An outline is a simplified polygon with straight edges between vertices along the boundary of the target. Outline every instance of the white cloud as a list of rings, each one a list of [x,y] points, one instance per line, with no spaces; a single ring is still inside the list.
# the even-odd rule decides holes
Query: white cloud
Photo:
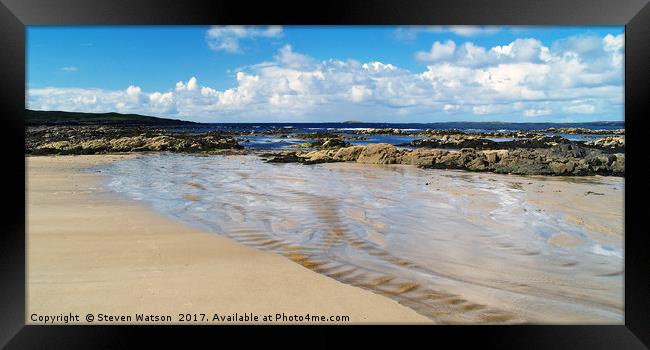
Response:
[[[563,39],[556,41],[553,45],[553,49],[556,51],[568,51],[575,52],[581,54],[590,53],[588,52],[597,51],[603,48],[602,44],[601,42],[605,39],[595,36],[587,36],[583,35],[581,36],[574,36]]]
[[[186,84],[182,81],[177,82],[175,88],[176,91],[193,91],[197,89],[197,79],[196,77],[191,77]]]
[[[361,65],[362,69],[370,74],[376,75],[391,74],[397,71],[397,69],[394,65],[390,64],[386,64],[376,61],[372,61],[374,62],[365,63]]]
[[[545,109],[528,109],[524,111],[524,115],[527,117],[535,117],[547,115],[551,114],[551,110]]]
[[[74,66],[65,66],[67,67],[62,67],[61,70],[65,72],[77,72],[78,70],[78,68]]]
[[[605,51],[612,52],[620,51],[623,49],[624,45],[624,34],[620,34],[616,36],[610,35],[612,34],[607,34],[603,39],[604,47]]]
[[[544,47],[540,41],[532,38],[527,38],[525,39],[517,39],[508,45],[496,46],[491,49],[491,53],[495,54],[497,59],[499,58],[506,57],[515,61],[522,62],[531,62],[544,61],[549,59],[548,48]]]
[[[455,51],[456,45],[454,41],[449,40],[444,43],[438,41],[434,42],[429,52],[422,51],[416,52],[416,59],[420,61],[437,61],[451,57],[452,57]]]
[[[508,113],[517,108],[513,105],[507,104],[486,104],[484,105],[480,105],[472,107],[473,113],[477,115],[491,115],[503,113]]]
[[[280,48],[271,61],[262,62],[237,71],[234,86],[222,89],[201,85],[198,77],[190,77],[163,91],[145,92],[135,85],[119,91],[93,89],[49,88],[28,89],[28,107],[34,109],[84,111],[111,111],[159,115],[203,121],[277,121],[370,119],[378,121],[471,119],[486,120],[519,120],[523,117],[542,119],[546,116],[584,118],[623,119],[623,85],[622,67],[614,57],[623,54],[622,37],[606,36],[596,40],[592,37],[575,37],[548,48],[536,39],[524,38],[492,47],[484,47],[468,42],[458,44],[452,41],[433,45],[426,55],[431,61],[423,71],[412,72],[387,62],[372,61],[363,63],[352,60],[345,61],[333,59],[320,61],[296,51],[289,45]],[[599,47],[592,47],[598,41]]]
[[[233,26],[214,26],[209,29],[206,34],[206,40],[210,48],[216,51],[223,51],[229,53],[241,53],[242,50],[239,42],[245,39],[264,38],[277,38],[283,36],[283,31],[281,26],[270,26],[266,27],[252,26]]]
[[[474,36],[485,35],[490,35],[499,32],[501,28],[496,26],[476,26],[460,25],[455,26],[450,26],[446,27],[446,29],[460,36],[470,37]]]
[[[450,33],[464,37],[470,37],[487,36],[495,34],[501,31],[504,28],[500,26],[481,26],[459,25],[453,26],[405,26],[396,28],[393,33],[393,37],[401,41],[414,41],[420,33]]]
[[[312,58],[306,55],[293,52],[292,45],[284,45],[279,51],[275,58],[278,62],[288,67],[294,68],[307,66],[313,62]]]
[[[613,64],[617,67],[622,67],[623,63],[624,34],[620,34],[616,36],[612,36],[611,34],[607,34],[603,39],[604,50],[611,54],[610,58]]]
[[[128,96],[135,97],[139,96],[141,92],[141,88],[137,86],[130,85],[126,90],[126,93]]]
[[[350,90],[350,97],[352,101],[356,102],[360,102],[365,100],[371,96],[372,96],[372,90],[371,90],[365,86],[361,85],[353,85]]]
[[[574,104],[574,105],[567,106],[566,111],[570,113],[583,114],[591,114],[595,112],[596,111],[596,107],[594,105],[590,104]]]
[[[446,111],[451,111],[459,108],[459,106],[458,105],[450,104],[446,104],[443,106],[443,110]]]

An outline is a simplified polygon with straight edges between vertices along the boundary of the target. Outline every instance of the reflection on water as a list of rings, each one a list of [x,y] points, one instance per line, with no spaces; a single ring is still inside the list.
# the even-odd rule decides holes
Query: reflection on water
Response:
[[[250,135],[236,136],[242,141],[240,142],[244,147],[254,149],[290,149],[298,147],[304,143],[317,141],[317,139],[307,139],[291,137],[291,133],[282,137],[275,135]],[[395,145],[405,144],[417,139],[421,139],[421,137],[398,135],[365,135],[360,139],[354,139],[359,135],[349,134],[341,134],[352,139],[346,139],[346,141],[353,145],[365,145],[375,143],[387,143]]]
[[[259,248],[281,254],[305,267],[339,280],[392,298],[440,323],[467,323],[570,322],[622,323],[623,281],[622,238],[604,240],[558,213],[540,209],[527,199],[534,193],[525,190],[514,180],[522,177],[435,170],[423,170],[407,166],[374,166],[355,164],[302,165],[296,164],[267,164],[252,156],[199,156],[163,154],[144,156],[111,164],[107,169],[110,188],[131,198],[147,202],[156,210],[187,223]],[[623,184],[620,179],[582,185],[599,191]]]
[[[237,138],[241,140],[241,145],[247,148],[256,149],[289,149],[297,147],[306,142],[314,142],[318,140],[314,139],[304,139],[291,137],[291,132],[281,137],[277,135],[238,135]],[[360,135],[344,133],[340,135],[350,138],[345,141],[353,145],[366,145],[376,143],[386,143],[396,145],[407,144],[415,140],[424,139],[428,137],[411,135],[362,135],[360,139],[354,139]],[[548,136],[558,135],[573,141],[590,141],[594,139],[602,137],[602,135],[564,134],[555,134],[547,133]],[[486,139],[497,142],[503,142],[516,140],[515,138],[509,137],[485,137]]]

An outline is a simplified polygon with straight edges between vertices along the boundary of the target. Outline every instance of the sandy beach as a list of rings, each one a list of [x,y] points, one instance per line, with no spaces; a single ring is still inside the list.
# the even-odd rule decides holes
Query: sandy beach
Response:
[[[532,324],[620,324],[623,319],[623,177],[584,177],[525,176],[423,169],[408,165],[385,165],[338,163],[311,165],[266,163],[256,155],[205,156],[155,153],[118,155],[27,157],[28,322],[43,323],[43,316],[100,314],[133,318],[97,320],[92,323],[130,323],[140,315],[169,315],[167,322],[223,323],[219,318],[271,314],[268,323],[302,321],[289,316],[319,315],[338,323]]]
[[[42,324],[45,316],[76,314],[80,316],[78,323],[86,325],[85,314],[94,314],[94,324],[135,323],[117,319],[99,322],[98,314],[118,316],[141,314],[171,316],[173,323],[179,323],[179,314],[191,314],[190,323],[202,323],[200,314],[206,314],[210,324],[215,313],[222,317],[237,314],[273,315],[274,323],[276,314],[295,315],[349,316],[350,323],[428,323],[432,321],[395,301],[363,289],[347,285],[312,271],[284,257],[245,246],[227,238],[203,232],[156,213],[140,203],[116,196],[103,186],[100,173],[85,171],[90,167],[131,157],[126,155],[26,157],[27,244],[27,324]],[[349,323],[327,321],[318,323]]]

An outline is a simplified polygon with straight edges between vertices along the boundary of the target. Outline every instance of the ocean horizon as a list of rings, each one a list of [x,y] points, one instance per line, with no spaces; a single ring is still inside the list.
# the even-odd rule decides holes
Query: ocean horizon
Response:
[[[357,129],[386,128],[421,130],[432,129],[457,129],[465,131],[501,131],[536,130],[552,128],[582,128],[596,130],[610,130],[621,129],[625,127],[625,121],[568,122],[500,122],[496,121],[488,122],[455,121],[443,122],[420,123],[374,122],[349,121],[342,122],[240,122],[236,123],[226,122],[213,122],[207,123],[195,122],[198,123],[187,127],[190,128],[218,127],[222,126],[226,127],[239,126],[243,128],[260,128],[264,129],[279,128],[285,128],[289,127],[298,129],[327,130],[353,130]]]

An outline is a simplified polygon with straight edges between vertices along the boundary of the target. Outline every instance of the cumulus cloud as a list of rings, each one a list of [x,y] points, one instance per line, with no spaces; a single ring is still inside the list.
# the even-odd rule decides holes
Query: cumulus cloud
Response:
[[[238,26],[232,25],[230,26],[214,26],[209,29],[206,34],[206,41],[211,49],[218,51],[223,51],[229,53],[241,53],[242,51],[240,44],[241,41],[246,39],[263,38],[277,38],[283,36],[283,31],[281,26],[269,26],[265,27],[253,26]]]
[[[130,85],[126,90],[126,93],[128,96],[135,97],[139,96],[141,92],[141,88],[137,86]]]
[[[461,120],[515,120],[574,116],[578,118],[623,119],[623,75],[621,63],[623,52],[623,36],[608,36],[602,37],[575,37],[547,46],[534,38],[524,38],[492,47],[483,47],[470,42],[458,43],[451,41],[434,43],[422,56],[429,63],[423,71],[413,72],[386,62],[372,61],[363,63],[352,60],[331,59],[320,61],[296,51],[289,45],[280,48],[271,60],[236,71],[236,82],[230,88],[218,89],[204,85],[195,77],[180,81],[167,91],[144,92],[137,85],[118,91],[91,89],[49,88],[28,90],[28,107],[35,109],[52,110],[133,112],[207,121],[260,121],[341,120],[358,119],[396,121],[405,120],[449,120],[455,117]]]
[[[291,45],[284,45],[279,51],[275,58],[279,63],[292,68],[304,67],[307,66],[313,62],[312,58],[306,55],[294,52]]]
[[[622,67],[623,63],[623,55],[624,39],[624,35],[622,34],[615,36],[608,34],[602,39],[603,47],[605,51],[611,54],[611,58],[612,64],[616,67]]]
[[[624,45],[624,35],[620,34],[616,36],[610,35],[612,34],[607,34],[602,40],[604,45],[604,49],[607,51],[612,52],[620,51],[623,49]]]
[[[456,49],[456,45],[454,41],[450,40],[444,43],[437,41],[431,47],[430,51],[420,51],[416,53],[416,59],[420,61],[436,61],[447,58],[452,57]]]
[[[188,81],[187,83],[186,83],[182,81],[177,82],[176,85],[175,90],[178,91],[193,91],[197,89],[197,78],[195,77],[191,77]]]

